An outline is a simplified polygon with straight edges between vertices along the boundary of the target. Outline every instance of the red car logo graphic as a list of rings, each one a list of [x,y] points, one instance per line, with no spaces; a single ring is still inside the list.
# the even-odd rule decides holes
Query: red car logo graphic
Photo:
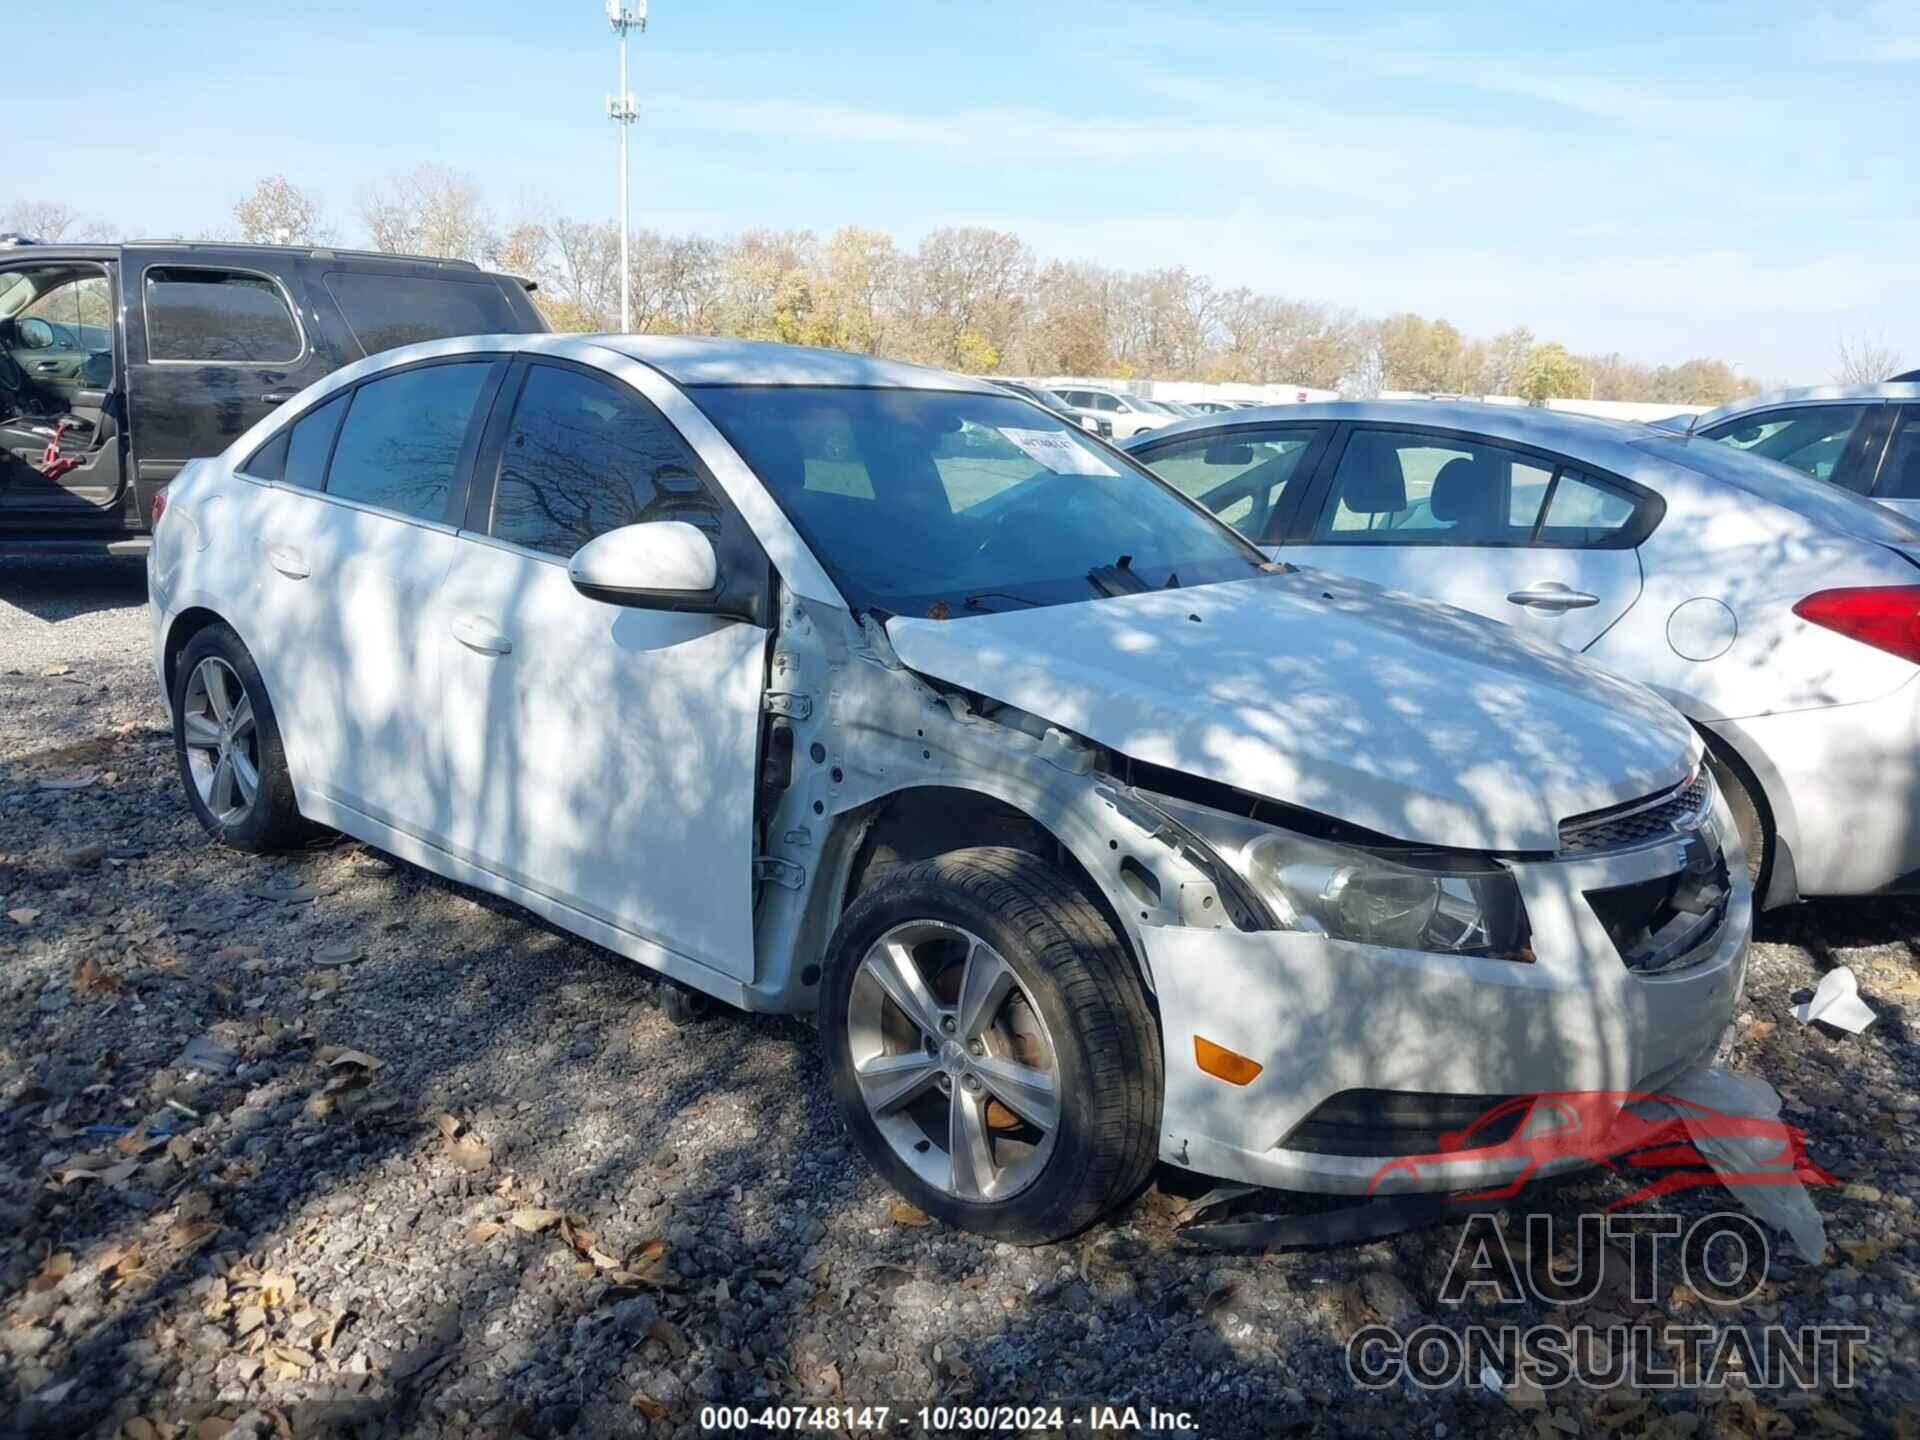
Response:
[[[1515,1096],[1495,1104],[1464,1129],[1440,1134],[1435,1152],[1398,1157],[1380,1166],[1369,1183],[1369,1196],[1398,1176],[1406,1182],[1389,1189],[1429,1188],[1452,1167],[1492,1165],[1513,1166],[1511,1177],[1496,1186],[1453,1197],[1463,1202],[1510,1198],[1539,1175],[1594,1164],[1619,1173],[1630,1168],[1654,1173],[1646,1184],[1604,1208],[1615,1209],[1670,1192],[1703,1185],[1834,1184],[1839,1181],[1806,1158],[1804,1132],[1777,1119],[1724,1114],[1692,1102],[1658,1094],[1637,1092],[1574,1091]],[[1747,1157],[1737,1169],[1716,1170],[1699,1145],[1726,1141]]]

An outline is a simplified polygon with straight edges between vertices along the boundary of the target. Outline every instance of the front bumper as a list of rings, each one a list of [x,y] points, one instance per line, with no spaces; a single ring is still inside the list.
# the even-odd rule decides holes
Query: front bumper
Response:
[[[1673,840],[1622,851],[1515,865],[1538,956],[1532,964],[1377,948],[1292,932],[1149,928],[1141,932],[1159,1003],[1166,1062],[1161,1159],[1185,1168],[1262,1187],[1363,1194],[1395,1155],[1332,1154],[1287,1147],[1286,1140],[1321,1104],[1346,1091],[1369,1090],[1440,1096],[1498,1096],[1572,1090],[1650,1090],[1713,1054],[1743,992],[1751,933],[1751,886],[1724,799],[1714,805],[1733,891],[1724,919],[1679,965],[1655,975],[1628,970],[1585,894],[1673,872]],[[1235,1086],[1198,1068],[1197,1037],[1255,1059],[1264,1067],[1248,1085]],[[1518,1162],[1452,1163],[1425,1185],[1473,1189],[1512,1177]]]

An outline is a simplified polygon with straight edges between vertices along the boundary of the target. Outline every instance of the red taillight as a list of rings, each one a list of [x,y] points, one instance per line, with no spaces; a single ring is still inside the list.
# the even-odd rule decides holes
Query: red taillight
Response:
[[[1796,616],[1920,665],[1920,586],[1829,589],[1805,597],[1793,607]]]
[[[165,511],[167,503],[167,489],[163,486],[152,495],[150,503],[150,529],[156,529]]]

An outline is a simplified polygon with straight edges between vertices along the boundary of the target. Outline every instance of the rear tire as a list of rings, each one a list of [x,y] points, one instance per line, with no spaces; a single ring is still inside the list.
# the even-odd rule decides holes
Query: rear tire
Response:
[[[895,870],[849,908],[829,945],[821,1017],[828,1071],[836,1098],[862,1151],[885,1179],[922,1211],[958,1228],[1024,1245],[1050,1242],[1084,1228],[1140,1189],[1158,1154],[1164,1069],[1158,1029],[1132,958],[1098,909],[1063,874],[1034,855],[1010,848],[982,847],[953,852]]]
[[[300,816],[274,710],[253,658],[230,627],[217,622],[194,634],[177,661],[172,697],[174,743],[180,776],[191,808],[211,836],[221,844],[256,853],[295,848],[313,836],[318,829]]]

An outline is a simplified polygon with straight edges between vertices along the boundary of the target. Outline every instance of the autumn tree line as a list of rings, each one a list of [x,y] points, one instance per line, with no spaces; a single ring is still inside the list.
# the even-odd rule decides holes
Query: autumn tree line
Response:
[[[1520,327],[1492,337],[1470,337],[1448,321],[1407,314],[1371,319],[1339,306],[1225,287],[1182,266],[1139,272],[1037,256],[1015,233],[973,226],[934,229],[908,250],[880,231],[848,226],[824,236],[809,230],[750,229],[727,238],[636,229],[629,235],[632,324],[640,332],[724,335],[818,345],[928,363],[965,372],[1292,384],[1363,396],[1386,390],[1716,404],[1760,388],[1723,361],[1701,358],[1673,366],[1650,366],[1615,355],[1577,355]],[[235,205],[230,223],[197,238],[272,243],[356,243],[378,250],[464,259],[536,280],[535,300],[555,330],[610,331],[620,326],[620,235],[615,221],[494,214],[472,178],[429,164],[365,188],[355,200],[356,236],[342,240],[314,196],[280,176],[264,179]],[[62,204],[16,205],[0,223],[46,240],[100,238],[107,232]]]

